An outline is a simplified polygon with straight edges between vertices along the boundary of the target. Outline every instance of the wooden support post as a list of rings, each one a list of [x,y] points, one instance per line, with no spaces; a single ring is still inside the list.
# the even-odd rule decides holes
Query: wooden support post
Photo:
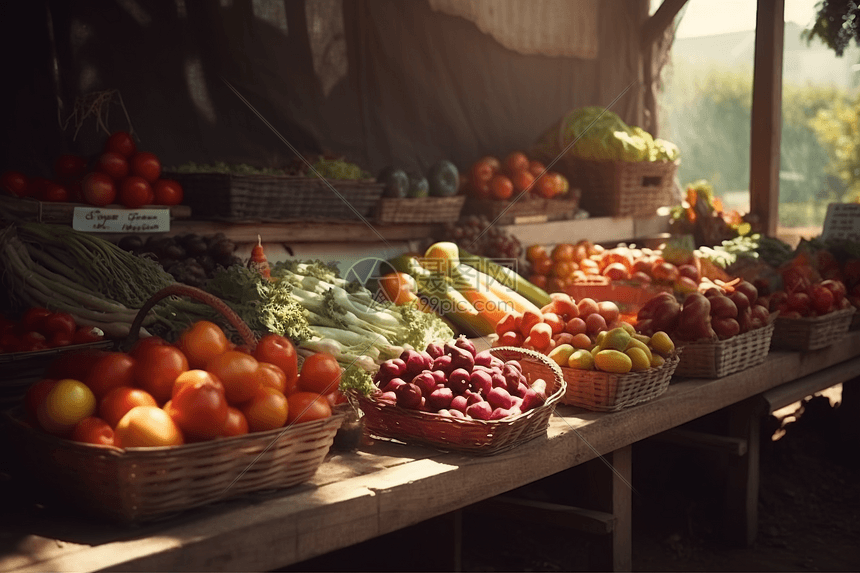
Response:
[[[724,509],[724,533],[728,541],[741,546],[750,546],[754,541],[757,534],[758,521],[759,469],[761,407],[755,399],[749,399],[728,408],[728,432],[730,436],[742,439],[748,443],[745,455],[729,458],[728,463]]]
[[[616,519],[611,533],[596,538],[594,550],[590,556],[591,569],[595,571],[632,571],[632,446],[628,445],[588,464],[587,490],[595,504],[594,509],[612,514]]]

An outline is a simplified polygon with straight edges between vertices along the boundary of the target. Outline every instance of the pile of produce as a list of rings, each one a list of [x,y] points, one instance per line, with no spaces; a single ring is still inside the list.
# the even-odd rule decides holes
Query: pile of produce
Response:
[[[563,196],[569,192],[570,187],[567,178],[559,172],[547,169],[545,164],[521,151],[513,151],[504,157],[503,161],[494,156],[486,156],[479,159],[471,165],[463,181],[463,192],[478,199],[511,200],[509,199],[526,200],[530,197],[550,198]]]
[[[735,279],[729,282],[706,282],[701,291],[688,293],[681,304],[671,293],[659,293],[647,301],[638,312],[636,326],[638,332],[648,335],[661,331],[668,333],[674,340],[685,342],[708,340],[722,340],[769,325],[770,314],[767,302],[759,299],[758,291],[754,285],[741,279]]]
[[[235,255],[236,245],[222,233],[204,235],[190,233],[174,237],[169,237],[150,235],[144,239],[137,235],[126,235],[116,243],[119,247],[131,253],[153,259],[178,282],[202,288],[207,280],[213,278],[218,270],[243,262]]]
[[[620,320],[620,310],[614,302],[582,298],[577,302],[565,293],[552,293],[550,302],[536,313],[531,311],[510,314],[497,324],[496,331],[498,337],[494,346],[517,346],[543,353],[561,366],[584,370],[597,370],[616,373],[645,370],[663,365],[664,359],[674,353],[674,345],[666,333],[655,333],[644,336],[637,335],[633,326]]]
[[[752,228],[749,222],[736,210],[725,210],[720,199],[715,196],[713,186],[705,180],[699,180],[687,186],[685,200],[679,205],[674,206],[670,212],[670,231],[677,235],[692,235],[696,247],[718,245],[725,241],[750,234]]]
[[[49,202],[80,202],[101,207],[116,203],[129,208],[137,208],[147,205],[171,206],[181,204],[184,191],[179,183],[171,179],[162,178],[162,164],[154,153],[139,150],[132,135],[124,131],[115,131],[108,137],[100,154],[89,159],[73,154],[61,154],[55,159],[53,178],[27,175],[19,171],[7,171],[0,178],[0,188],[11,195]]]
[[[54,348],[62,348],[104,340],[104,334],[101,329],[88,325],[78,324],[71,314],[60,311],[50,311],[44,307],[28,307],[18,318],[11,318],[0,314],[0,353],[29,352]]]
[[[390,165],[383,168],[377,176],[375,181],[384,185],[383,196],[389,198],[451,197],[459,193],[460,173],[454,163],[446,159],[442,159],[431,165],[426,174],[413,170],[408,171],[400,167]]]
[[[357,165],[342,158],[323,156],[309,156],[302,158],[297,158],[284,167],[264,167],[252,165],[245,163],[229,163],[222,161],[210,163],[187,162],[179,165],[170,167],[168,171],[172,173],[183,174],[214,173],[251,176],[263,176],[278,177],[291,176],[316,177],[314,170],[326,179],[355,180],[365,180],[373,177]]]
[[[289,340],[276,334],[263,337],[251,352],[236,350],[218,326],[208,321],[199,321],[182,332],[175,345],[157,337],[141,338],[129,353],[94,350],[68,354],[56,360],[49,366],[48,377],[29,387],[25,397],[26,420],[37,428],[54,435],[80,442],[123,448],[173,446],[276,429],[284,426],[332,416],[332,405],[343,401],[337,390],[341,369],[333,357],[320,353],[305,360],[299,372],[296,352]]]
[[[538,309],[550,301],[549,294],[530,283],[517,273],[488,259],[463,252],[454,242],[436,242],[428,248],[423,257],[414,256],[409,254],[396,257],[388,261],[394,272],[402,273],[410,278],[405,284],[406,289],[414,286],[414,293],[426,307],[450,322],[459,333],[469,336],[481,336],[493,333],[496,325],[507,313]]]
[[[534,152],[540,158],[555,158],[564,152],[583,159],[636,162],[647,161],[677,161],[680,155],[678,148],[672,143],[653,136],[640,127],[628,125],[615,113],[605,108],[597,106],[588,106],[570,112],[558,123],[545,132],[538,140]]]
[[[516,360],[503,361],[487,351],[477,352],[473,343],[464,337],[459,337],[455,340],[429,344],[425,350],[408,350],[399,357],[384,361],[374,378],[374,399],[409,409],[424,411],[447,417],[481,420],[500,420],[514,417],[544,404],[547,399],[547,382],[540,378],[530,383],[523,373],[521,364]]]

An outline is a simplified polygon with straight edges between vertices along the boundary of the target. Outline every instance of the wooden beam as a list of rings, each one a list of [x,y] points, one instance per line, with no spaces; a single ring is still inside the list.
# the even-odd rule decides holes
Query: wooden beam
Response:
[[[770,236],[776,236],[778,221],[781,121],[782,73],[784,22],[784,0],[757,0],[756,33],[751,121],[750,164],[750,211],[756,221],[755,230]]]
[[[640,36],[642,49],[652,45],[665,31],[674,21],[675,17],[688,0],[664,0],[658,9],[642,26],[642,32]]]
[[[772,414],[777,410],[837,384],[846,382],[860,376],[860,358],[855,358],[777,387],[764,393],[760,397],[763,410],[766,414]]]
[[[718,453],[734,456],[744,456],[748,449],[748,445],[744,439],[740,438],[723,436],[678,428],[677,428],[652,436],[651,440],[687,447],[699,448]]]
[[[617,520],[612,514],[602,511],[592,510],[556,503],[515,497],[511,495],[501,495],[470,506],[469,510],[506,519],[514,519],[537,523],[544,527],[549,526],[562,528],[585,533],[601,535],[611,533],[615,526]]]

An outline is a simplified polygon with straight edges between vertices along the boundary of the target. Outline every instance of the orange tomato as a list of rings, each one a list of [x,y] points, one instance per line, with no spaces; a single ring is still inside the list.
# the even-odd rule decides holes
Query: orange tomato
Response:
[[[259,361],[251,355],[235,350],[229,350],[223,353],[213,357],[206,366],[206,370],[217,377],[223,384],[226,398],[231,405],[239,404],[252,398],[263,385],[262,381],[259,375]]]
[[[244,414],[237,408],[230,406],[229,405],[228,410],[227,418],[221,430],[221,436],[228,437],[249,434],[249,426]]]
[[[547,285],[548,279],[547,275],[541,274],[532,274],[528,276],[528,281],[534,285],[542,289],[545,289]]]
[[[177,341],[177,345],[185,355],[191,368],[204,368],[210,359],[227,351],[232,346],[223,331],[217,324],[204,320],[199,320],[183,331]]]
[[[546,247],[540,244],[531,244],[526,250],[526,260],[531,263],[532,263],[539,259],[545,258],[549,258],[549,253],[546,248]]]
[[[536,178],[543,174],[546,169],[546,167],[543,162],[536,160],[530,160],[529,162],[528,171]]]
[[[193,440],[208,440],[220,435],[228,414],[228,406],[223,387],[210,380],[199,380],[194,382],[182,384],[173,394],[169,414],[182,431],[184,435]]]
[[[289,402],[287,424],[290,425],[330,417],[332,413],[328,400],[322,395],[312,392],[306,392],[302,391],[291,395],[288,399]]]
[[[286,376],[288,388],[295,386],[298,376],[298,359],[295,347],[289,339],[283,336],[272,333],[265,335],[258,341],[253,354],[256,359],[260,362],[265,362],[277,365],[283,370]]]
[[[566,279],[572,276],[574,270],[576,270],[576,265],[571,261],[559,261],[553,264],[552,274],[563,279]]]
[[[313,392],[324,395],[335,390],[339,387],[342,369],[336,359],[330,354],[323,352],[319,352],[311,355],[305,359],[299,374],[298,385],[299,390],[307,392]]]
[[[266,431],[282,427],[287,422],[289,406],[287,398],[275,388],[263,387],[247,402],[240,407],[247,421],[250,432]]]
[[[77,423],[95,413],[96,409],[97,399],[90,389],[80,381],[69,379],[62,379],[52,386],[37,410],[37,419],[40,426],[47,432],[57,435],[68,435]]]
[[[158,336],[150,336],[145,338],[141,338],[136,341],[129,352],[130,355],[137,359],[139,352],[151,346],[158,345],[169,345],[170,343],[164,339]]]
[[[114,431],[114,441],[116,446],[121,448],[134,447],[152,447],[180,445],[184,443],[184,438],[180,429],[167,412],[154,405],[148,406],[137,406],[129,410],[120,420],[117,424]]]
[[[192,370],[189,370],[178,375],[173,386],[171,396],[175,394],[184,384],[191,384],[204,381],[213,383],[224,393],[224,386],[220,379],[215,375],[205,370],[197,369]]]
[[[275,389],[286,395],[288,392],[286,376],[281,368],[274,364],[263,362],[259,362],[259,374],[264,387],[270,387]],[[289,389],[290,393],[296,390],[296,386],[294,385]]]
[[[554,246],[551,253],[551,257],[555,262],[564,261],[573,261],[575,250],[574,245],[569,243],[559,243]]]
[[[540,275],[548,275],[552,270],[554,262],[552,258],[548,257],[544,257],[533,261],[532,266],[532,273]]]
[[[378,281],[378,285],[387,299],[397,305],[402,305],[415,299],[417,296],[414,291],[414,281],[408,274],[399,272],[392,272],[381,277]]]
[[[521,151],[513,151],[506,156],[504,162],[504,166],[507,171],[512,174],[518,171],[528,171],[530,163],[526,154]]]
[[[534,183],[535,177],[526,170],[520,170],[514,172],[511,177],[514,189],[517,192],[521,192],[532,189]]]
[[[157,406],[157,402],[149,393],[144,390],[127,386],[122,386],[113,389],[99,401],[98,410],[99,417],[105,420],[111,427],[115,427],[123,416],[134,407],[139,406]]]
[[[171,398],[174,382],[179,375],[189,370],[189,363],[183,352],[177,347],[172,345],[152,343],[138,348],[135,355],[137,359],[133,374],[135,384],[148,392],[161,404]]]
[[[551,176],[544,175],[537,178],[533,191],[539,196],[545,198],[553,198],[557,193],[557,186],[556,181]]]
[[[514,189],[514,185],[511,179],[505,175],[497,172],[490,181],[490,189],[491,195],[494,199],[503,200],[509,199],[513,195]]]
[[[70,436],[70,440],[97,445],[106,445],[110,446],[114,445],[114,431],[108,423],[99,417],[91,416],[82,420],[76,424]]]
[[[108,352],[95,361],[83,381],[92,391],[100,399],[113,389],[122,386],[132,386],[134,382],[134,372],[136,361],[131,355],[121,352]]]

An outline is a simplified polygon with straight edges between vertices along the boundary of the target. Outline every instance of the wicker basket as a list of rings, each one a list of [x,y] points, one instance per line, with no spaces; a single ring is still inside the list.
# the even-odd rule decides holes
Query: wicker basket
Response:
[[[536,221],[540,219],[543,221],[571,219],[576,213],[580,203],[580,189],[572,187],[564,197],[550,199],[535,197],[527,194],[516,200],[501,200],[468,198],[463,209],[464,213],[478,215],[485,215],[490,221],[505,225],[512,224],[526,220]]]
[[[146,521],[255,491],[280,489],[300,484],[314,475],[327,454],[344,414],[279,429],[216,440],[169,447],[119,449],[114,447],[92,445],[65,440],[31,428],[21,421],[21,410],[4,411],[12,443],[17,447],[19,457],[47,487],[54,494],[97,516],[128,523]]]
[[[598,412],[613,412],[654,399],[665,392],[679,362],[679,355],[676,353],[666,359],[662,366],[642,371],[619,374],[590,370],[582,370],[566,367],[561,368],[568,388],[561,400],[562,404],[571,405]]]
[[[43,378],[51,361],[64,354],[86,350],[111,349],[117,344],[115,340],[105,340],[29,352],[4,353],[0,355],[0,410],[20,404],[28,388],[35,382]]]
[[[672,191],[679,162],[636,162],[587,160],[573,156],[566,155],[562,157],[565,167],[563,171],[572,183],[583,190],[579,206],[593,216],[630,217],[655,217],[658,208],[676,203]]]
[[[360,395],[354,396],[363,412],[366,432],[374,437],[388,439],[450,451],[454,451],[476,455],[491,455],[505,451],[545,434],[556,403],[564,395],[567,385],[557,365],[541,354],[523,349],[510,347],[490,348],[491,353],[503,360],[518,359],[530,384],[539,377],[547,381],[547,391],[552,392],[544,405],[509,419],[486,421],[446,417],[431,413],[408,409]]]
[[[772,342],[773,349],[814,350],[829,346],[845,335],[849,331],[856,309],[852,307],[816,317],[802,318],[793,318],[777,317]]]
[[[763,363],[769,350],[774,329],[774,322],[767,325],[723,340],[694,342],[680,346],[683,350],[680,362],[675,372],[675,376],[694,378],[719,378]]]
[[[44,480],[49,490],[97,515],[124,522],[145,521],[251,492],[291,487],[309,479],[322,463],[344,418],[344,412],[340,409],[328,418],[245,435],[168,447],[124,448],[84,444],[52,436],[25,423],[20,408],[4,412],[13,443],[26,467],[34,468],[35,477]],[[139,310],[131,326],[126,346],[136,341],[143,318],[158,301],[169,296],[187,296],[212,305],[236,328],[246,345],[252,350],[256,344],[254,334],[236,313],[226,307],[213,304],[213,295],[190,286],[173,284],[154,293]]]
[[[451,197],[392,198],[383,198],[377,203],[375,218],[379,223],[440,223],[457,221],[466,199],[465,194]]]
[[[370,217],[382,194],[384,185],[373,181],[331,180],[327,182],[317,178],[296,176],[239,175],[223,173],[198,173],[192,174],[170,173],[163,177],[174,179],[182,185],[184,193],[183,202],[191,207],[194,218],[210,218],[233,221],[340,220],[359,220]]]

